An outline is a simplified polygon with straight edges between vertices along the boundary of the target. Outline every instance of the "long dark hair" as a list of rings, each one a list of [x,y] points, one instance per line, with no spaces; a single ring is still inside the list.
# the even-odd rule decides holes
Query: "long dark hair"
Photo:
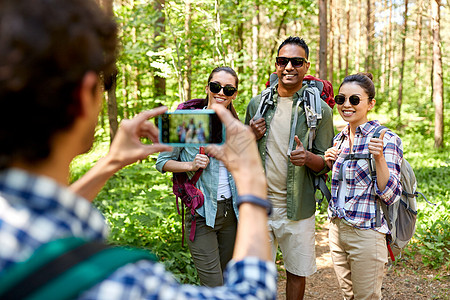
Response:
[[[235,86],[237,90],[238,88],[239,80],[237,75],[235,71],[230,67],[226,66],[219,66],[221,67],[216,67],[211,73],[208,78],[208,80],[207,85],[211,81],[214,74],[222,71],[226,72],[231,75],[235,78]],[[239,119],[238,115],[234,107],[232,101],[227,107],[235,118]],[[209,105],[208,104],[208,94],[205,99],[205,106]]]

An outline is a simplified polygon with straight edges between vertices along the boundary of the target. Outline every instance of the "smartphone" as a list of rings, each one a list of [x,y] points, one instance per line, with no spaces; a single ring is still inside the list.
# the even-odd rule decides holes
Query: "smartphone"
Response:
[[[206,109],[200,110],[177,110],[173,112],[167,112],[159,116],[158,121],[159,135],[159,139],[161,143],[167,144],[178,147],[195,146],[205,146],[211,144],[223,144],[225,141],[225,127],[220,120],[214,110]]]

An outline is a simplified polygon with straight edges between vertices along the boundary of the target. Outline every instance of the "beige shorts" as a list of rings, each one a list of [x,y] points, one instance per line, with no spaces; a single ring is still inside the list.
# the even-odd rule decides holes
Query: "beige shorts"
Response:
[[[271,216],[268,222],[269,232],[269,236],[272,248],[272,257],[275,262],[278,244],[282,252],[285,267],[288,272],[295,275],[305,277],[314,274],[317,270],[315,252],[315,217],[314,215],[307,219],[296,221],[287,219],[287,208],[274,208]]]

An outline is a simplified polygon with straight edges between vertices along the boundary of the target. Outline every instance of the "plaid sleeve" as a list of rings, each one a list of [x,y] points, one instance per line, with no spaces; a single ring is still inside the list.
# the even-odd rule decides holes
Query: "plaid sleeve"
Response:
[[[376,192],[385,203],[389,205],[399,200],[402,192],[400,181],[400,172],[403,156],[403,149],[401,139],[395,134],[390,131],[387,131],[384,140],[385,140],[385,144],[383,152],[386,160],[390,175],[388,181],[384,190],[380,191],[377,184],[375,184],[375,188]]]
[[[126,300],[131,299],[256,299],[276,299],[276,278],[277,274],[275,264],[271,262],[262,261],[256,258],[247,258],[238,262],[231,261],[228,265],[225,274],[225,285],[213,288],[201,286],[185,285],[179,284],[170,273],[165,270],[163,264],[146,261],[140,261],[136,263],[127,265],[119,269],[105,280],[81,295],[79,299],[107,299],[109,300],[120,299]]]

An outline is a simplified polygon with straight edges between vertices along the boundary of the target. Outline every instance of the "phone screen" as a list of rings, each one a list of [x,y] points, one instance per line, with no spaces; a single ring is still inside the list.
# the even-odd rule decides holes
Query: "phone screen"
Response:
[[[160,134],[160,142],[163,143],[175,146],[179,146],[196,145],[194,146],[213,144],[222,144],[225,140],[225,129],[217,115],[213,110],[204,109],[202,110],[180,110],[170,113],[166,113],[160,116],[158,123]]]

